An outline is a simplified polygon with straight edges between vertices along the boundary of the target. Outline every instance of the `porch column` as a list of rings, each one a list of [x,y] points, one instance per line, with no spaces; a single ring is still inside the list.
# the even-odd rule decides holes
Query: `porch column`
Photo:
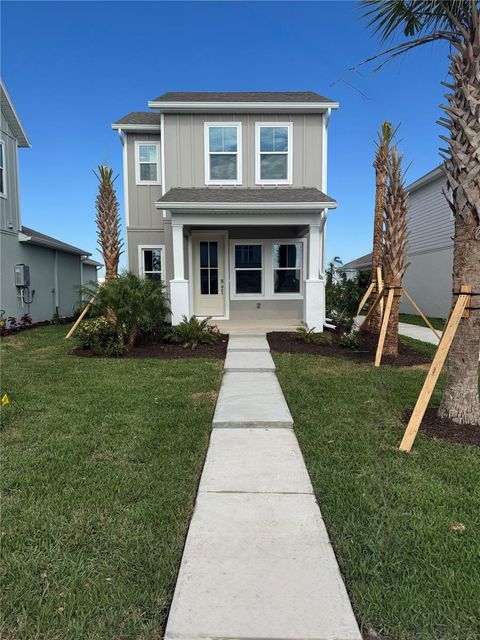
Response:
[[[308,244],[308,277],[305,282],[304,319],[309,328],[315,328],[315,332],[322,332],[325,318],[325,285],[322,273],[322,232],[320,224],[311,224],[309,227]]]
[[[172,325],[178,325],[182,320],[182,316],[190,317],[189,292],[189,283],[184,276],[184,243],[183,224],[178,224],[172,223],[173,254],[174,277],[170,282],[170,301],[172,316]]]

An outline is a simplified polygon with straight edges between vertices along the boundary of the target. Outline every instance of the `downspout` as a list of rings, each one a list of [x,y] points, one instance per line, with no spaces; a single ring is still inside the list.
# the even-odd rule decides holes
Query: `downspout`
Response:
[[[129,268],[129,247],[128,238],[129,216],[129,203],[128,180],[128,161],[127,138],[125,132],[119,128],[118,133],[122,146],[123,174],[124,205],[125,221],[124,227],[125,233],[125,254],[127,266],[127,271]]]
[[[59,312],[59,302],[58,279],[58,251],[54,249],[54,294],[55,308],[55,312],[58,316]]]

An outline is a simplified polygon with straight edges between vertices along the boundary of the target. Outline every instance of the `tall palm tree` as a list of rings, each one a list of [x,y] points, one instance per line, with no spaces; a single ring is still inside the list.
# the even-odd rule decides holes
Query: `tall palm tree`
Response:
[[[103,165],[98,167],[98,173],[94,172],[99,182],[99,188],[96,200],[96,216],[98,243],[105,265],[105,279],[117,278],[119,260],[122,250],[123,243],[120,236],[120,224],[119,205],[114,186],[115,178],[112,179],[113,171],[108,165]]]
[[[384,207],[384,246],[383,250],[384,262],[384,284],[387,292],[394,287],[394,296],[388,323],[383,352],[386,355],[398,356],[398,333],[401,291],[403,275],[406,269],[407,239],[407,225],[406,218],[407,214],[408,198],[404,183],[404,173],[402,169],[402,156],[398,154],[396,146],[391,148],[391,158],[388,164],[388,185],[386,191]]]
[[[445,84],[449,92],[446,96],[447,104],[441,105],[446,115],[439,121],[448,130],[448,136],[441,136],[448,146],[441,150],[448,187],[450,205],[455,218],[453,282],[454,301],[462,283],[471,285],[473,292],[480,293],[480,0],[363,0],[370,27],[384,39],[400,32],[408,39],[378,55],[387,57],[383,63],[413,48],[431,42],[442,40],[448,42],[452,51],[449,57],[451,82]],[[480,310],[474,309],[469,318],[462,319],[449,354],[446,388],[439,412],[441,416],[463,424],[480,424],[479,375],[478,359],[480,348]],[[479,307],[477,295],[472,306]]]
[[[374,220],[372,262],[372,270],[371,274],[372,282],[377,283],[377,268],[383,268],[383,219],[388,171],[388,167],[390,152],[390,146],[395,133],[391,122],[385,121],[381,126],[376,143],[376,152],[373,164],[375,171],[375,181],[376,182]],[[373,333],[379,333],[381,324],[381,311],[378,305],[370,319],[367,330]],[[376,285],[372,292],[372,299],[376,299],[378,292],[378,286]]]

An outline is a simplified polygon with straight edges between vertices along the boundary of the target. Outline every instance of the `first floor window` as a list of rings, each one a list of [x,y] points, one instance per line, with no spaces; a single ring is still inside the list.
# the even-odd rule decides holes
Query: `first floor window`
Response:
[[[273,244],[274,293],[299,293],[300,291],[302,260],[302,243],[291,244]]]
[[[5,195],[5,161],[4,144],[1,140],[0,143],[0,193],[1,195]]]
[[[160,180],[159,175],[159,143],[140,143],[136,142],[137,158],[137,184],[158,184]]]
[[[238,183],[240,179],[239,140],[239,135],[240,125],[236,124],[222,126],[218,125],[208,124],[206,127],[206,183]]]
[[[144,276],[156,280],[163,280],[162,267],[162,248],[147,248],[142,249],[142,271]]]
[[[237,244],[235,247],[234,262],[235,260],[235,290],[236,294],[262,294],[262,245],[258,244]]]

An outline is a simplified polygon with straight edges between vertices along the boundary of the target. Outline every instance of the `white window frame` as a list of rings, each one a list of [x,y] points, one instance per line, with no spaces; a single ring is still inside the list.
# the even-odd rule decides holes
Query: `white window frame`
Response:
[[[293,173],[293,122],[262,122],[255,122],[255,177],[257,185],[278,185],[282,184],[287,185],[292,185]],[[280,127],[287,128],[288,132],[287,170],[287,179],[261,179],[261,171],[260,158],[261,154],[260,147],[260,131],[262,127]],[[262,153],[281,155],[285,155],[285,152],[278,152],[270,151]]]
[[[263,297],[265,292],[265,251],[264,242],[255,240],[242,240],[244,241],[234,240],[231,245],[232,246],[231,255],[232,290],[232,296],[238,299],[251,299],[257,297]],[[235,252],[236,246],[240,246],[243,245],[257,245],[261,247],[262,264],[261,268],[256,268],[235,267]],[[244,270],[261,271],[261,291],[258,293],[237,293],[236,288],[236,270],[246,271]]]
[[[287,299],[292,297],[294,298],[303,297],[303,293],[304,285],[303,287],[305,268],[305,250],[306,244],[303,239],[300,238],[296,240],[289,239],[281,240],[283,239],[271,241],[271,287],[272,295],[275,299],[279,298],[283,298]],[[275,244],[286,245],[294,245],[298,244],[302,245],[302,250],[300,270],[300,283],[299,292],[285,293],[275,293],[275,270],[295,270],[295,267],[276,268],[274,265],[274,255],[273,248]]]
[[[160,141],[142,140],[135,140],[135,168],[136,186],[144,186],[161,185],[161,180],[160,153]],[[157,181],[141,180],[139,150],[140,145],[152,145],[156,147]]]
[[[223,121],[221,122],[204,122],[204,153],[205,175],[205,185],[242,185],[242,122],[229,122]],[[236,179],[229,180],[225,179],[222,180],[210,179],[210,153],[217,155],[233,155],[234,152],[210,152],[209,145],[209,131],[210,127],[235,127],[237,130],[237,149],[236,153],[237,159],[237,175]]]
[[[304,299],[304,282],[307,265],[307,239],[303,237],[299,238],[264,238],[260,240],[249,238],[230,240],[230,300],[254,300],[258,301],[267,300],[300,300]],[[273,246],[276,244],[302,244],[302,263],[300,269],[300,291],[297,293],[274,293]],[[236,294],[235,259],[235,245],[249,245],[258,244],[262,245],[262,294]]]
[[[160,249],[161,253],[161,261],[160,280],[164,283],[166,283],[165,264],[165,245],[159,244],[154,244],[150,245],[138,245],[139,275],[144,278],[146,274],[153,273],[157,272],[145,272],[144,267],[144,250],[149,250]]]
[[[3,191],[0,191],[0,197],[7,199],[7,185],[6,178],[7,174],[6,169],[6,146],[4,141],[0,139],[0,145],[2,148],[2,156],[3,164],[2,168],[3,174]]]

